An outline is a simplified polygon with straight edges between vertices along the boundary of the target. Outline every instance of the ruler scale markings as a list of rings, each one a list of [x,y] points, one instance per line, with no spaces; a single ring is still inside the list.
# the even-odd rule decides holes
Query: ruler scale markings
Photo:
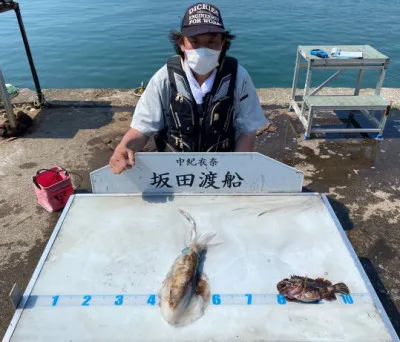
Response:
[[[66,306],[79,306],[83,307],[104,306],[137,306],[158,307],[159,299],[157,294],[120,294],[96,295],[92,294],[74,295],[63,295],[34,295],[29,297],[25,308],[32,308],[36,306],[41,307],[46,306],[55,308]],[[236,294],[220,294],[216,293],[211,295],[210,301],[210,305],[216,306],[227,305],[242,305],[246,306],[263,305],[275,305],[280,306],[290,304],[300,305],[297,303],[289,301],[281,294],[254,294],[250,293]],[[373,303],[368,293],[355,293],[350,295],[343,294],[337,295],[337,300],[331,302],[322,300],[322,301],[309,304],[322,305],[343,305],[350,306],[355,304],[359,305]]]

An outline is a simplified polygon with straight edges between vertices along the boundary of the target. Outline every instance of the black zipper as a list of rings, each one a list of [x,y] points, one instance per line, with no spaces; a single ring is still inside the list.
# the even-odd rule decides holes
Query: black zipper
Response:
[[[229,123],[231,119],[232,114],[234,110],[233,106],[231,106],[229,111],[227,117],[224,127],[224,131],[227,132],[229,127]]]
[[[210,119],[210,127],[211,127],[213,122],[214,116],[214,111],[217,106],[219,103],[216,103],[213,108],[211,112]]]
[[[191,152],[191,147],[186,143],[184,142],[182,138],[178,138],[178,137],[172,134],[171,133],[171,137],[173,137],[177,142],[178,140],[181,146],[180,146],[183,150],[183,146],[181,145],[185,145]]]
[[[172,104],[170,104],[170,108],[171,114],[175,122],[176,128],[179,129],[180,129],[180,125],[178,123],[177,117],[175,115],[174,108],[173,110]]]
[[[180,144],[180,147],[183,151],[183,145],[185,145],[191,152],[192,150],[192,149],[188,144],[183,141],[182,128],[178,114],[173,110],[172,105],[170,105],[170,109],[176,125],[179,130],[179,132],[180,138],[177,137],[171,134],[174,138],[179,140]],[[194,127],[195,121],[194,116],[193,109],[190,103],[182,94],[178,94],[180,103],[181,102],[186,101],[189,105],[189,107],[191,111],[192,124]],[[174,100],[178,101],[177,98]]]
[[[182,95],[182,99],[187,102],[191,111],[192,124],[194,128],[195,126],[195,119],[193,109],[191,103],[183,96]],[[194,150],[190,147],[185,143],[184,143],[190,150],[190,151]],[[183,143],[183,138],[182,141]]]
[[[199,145],[198,149],[201,153],[202,149],[201,151],[202,146],[201,143],[203,131],[203,124],[204,120],[207,110],[208,107],[211,99],[210,93],[206,94],[208,95],[206,101],[206,105],[207,106],[203,107],[202,116],[203,117],[199,118],[199,127],[200,125],[199,132]]]
[[[162,138],[166,144],[170,149],[172,152],[177,152],[177,151],[173,146],[168,143],[168,140],[162,137]]]
[[[227,142],[228,138],[226,139],[222,140],[224,141],[220,141],[210,147],[206,152],[211,152],[212,149],[217,147],[218,145],[223,144],[224,144],[225,147],[228,142],[228,140]]]

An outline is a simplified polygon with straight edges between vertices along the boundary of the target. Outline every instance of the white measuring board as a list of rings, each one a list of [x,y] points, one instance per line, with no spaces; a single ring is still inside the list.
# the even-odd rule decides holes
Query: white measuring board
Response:
[[[94,193],[224,193],[230,193],[234,194],[250,192],[255,193],[277,193],[298,192],[302,191],[303,173],[280,162],[256,152],[238,153],[136,153],[135,158],[135,166],[119,175],[113,174],[109,166],[92,172],[91,177],[92,189]]]
[[[76,195],[71,197],[57,225],[6,334],[5,341],[266,341],[398,341],[392,327],[344,232],[339,225],[325,197],[311,192],[290,194],[216,195],[193,195],[143,196],[139,194],[102,194]],[[177,255],[181,252],[188,225],[185,219],[176,211],[180,208],[189,212],[195,219],[200,232],[217,232],[217,240],[224,244],[208,250],[204,270],[210,281],[212,299],[203,317],[189,326],[177,328],[168,325],[161,316],[155,297],[167,272]],[[352,293],[350,297],[339,297],[334,303],[310,304],[289,303],[277,294],[276,283],[291,274],[324,277],[334,282],[345,282]]]

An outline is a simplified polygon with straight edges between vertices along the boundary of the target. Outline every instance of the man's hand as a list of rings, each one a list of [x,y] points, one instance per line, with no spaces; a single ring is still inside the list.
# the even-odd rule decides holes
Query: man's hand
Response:
[[[118,145],[113,154],[109,162],[109,164],[111,168],[113,173],[117,174],[121,173],[127,169],[131,168],[134,164],[134,152],[130,149],[127,147],[123,145]]]
[[[134,164],[134,151],[140,151],[144,147],[147,142],[149,138],[141,133],[137,129],[130,128],[114,151],[113,155],[110,159],[109,164],[113,173],[119,174],[126,170],[131,168]]]

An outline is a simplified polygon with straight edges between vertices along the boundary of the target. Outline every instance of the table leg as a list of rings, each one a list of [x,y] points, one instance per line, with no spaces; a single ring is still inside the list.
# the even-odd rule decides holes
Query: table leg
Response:
[[[387,120],[390,112],[391,106],[392,105],[389,105],[384,112],[383,115],[381,122],[379,126],[380,130],[376,138],[378,140],[382,140],[383,138],[383,132],[386,125]]]
[[[299,51],[297,51],[296,61],[295,64],[294,75],[293,80],[291,97],[291,101],[295,101],[295,98],[298,80],[299,72],[299,68],[300,60],[301,56]],[[292,109],[292,105],[290,102],[289,111]]]
[[[300,115],[303,116],[304,116],[305,106],[305,102],[304,97],[309,95],[310,86],[311,82],[311,76],[312,72],[311,67],[311,63],[309,60],[307,67],[307,73],[306,78],[304,91],[303,95],[301,111]]]
[[[309,110],[307,127],[305,135],[305,139],[307,140],[310,139],[310,135],[312,126],[313,116],[313,107],[310,107]]]
[[[363,79],[364,73],[364,69],[361,69],[359,72],[359,73],[356,86],[355,90],[354,95],[359,95],[360,87],[361,89],[361,84]]]
[[[375,91],[375,95],[380,95],[380,93],[384,80],[386,73],[386,69],[382,69],[380,73],[380,75]]]

